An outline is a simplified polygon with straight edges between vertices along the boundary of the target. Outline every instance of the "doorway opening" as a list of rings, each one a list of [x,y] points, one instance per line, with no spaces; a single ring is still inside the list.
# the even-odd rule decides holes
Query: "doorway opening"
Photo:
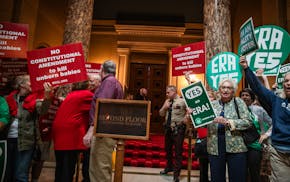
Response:
[[[130,66],[129,88],[129,92],[135,95],[139,93],[140,88],[146,88],[148,91],[148,98],[151,102],[151,110],[150,133],[163,133],[163,126],[164,118],[159,116],[159,110],[162,106],[166,98],[166,94],[165,91],[167,83],[167,65],[165,64],[138,63],[137,63],[131,63]]]

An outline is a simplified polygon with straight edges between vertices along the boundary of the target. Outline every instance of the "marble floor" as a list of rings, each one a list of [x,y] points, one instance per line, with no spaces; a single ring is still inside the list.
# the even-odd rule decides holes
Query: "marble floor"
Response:
[[[157,168],[153,168],[133,167],[129,167],[125,166],[123,170],[123,182],[169,182],[173,181],[173,175],[174,174],[170,173],[167,175],[160,175],[159,172],[163,169]],[[54,163],[45,163],[45,164],[40,177],[39,182],[53,182],[54,180]],[[191,177],[190,182],[198,182],[199,180],[199,171],[195,170],[191,170]],[[187,182],[188,180],[187,175],[187,171],[186,170],[182,170],[180,180],[182,182]],[[75,182],[79,181],[80,182],[81,182],[82,179],[81,172],[79,172],[79,180],[75,180]]]

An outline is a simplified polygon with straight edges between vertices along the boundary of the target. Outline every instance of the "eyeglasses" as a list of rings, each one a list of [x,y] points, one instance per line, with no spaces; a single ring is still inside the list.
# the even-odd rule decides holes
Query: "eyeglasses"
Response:
[[[225,89],[232,90],[233,90],[233,87],[231,87],[221,86],[220,89],[223,90],[227,90]]]

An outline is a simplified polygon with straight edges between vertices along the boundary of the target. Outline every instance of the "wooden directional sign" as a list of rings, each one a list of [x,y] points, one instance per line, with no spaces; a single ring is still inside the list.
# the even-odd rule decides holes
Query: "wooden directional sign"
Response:
[[[150,111],[151,103],[150,101],[123,100],[117,99],[97,99],[96,103],[95,122],[94,134],[98,137],[106,137],[124,139],[134,139],[149,140],[150,115]]]

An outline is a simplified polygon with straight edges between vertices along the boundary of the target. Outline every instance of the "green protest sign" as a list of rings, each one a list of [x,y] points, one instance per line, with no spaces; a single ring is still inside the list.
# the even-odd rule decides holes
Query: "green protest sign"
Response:
[[[265,75],[276,75],[278,71],[278,67],[286,60],[289,54],[290,50],[290,40],[288,32],[282,28],[277,26],[271,25],[267,25],[263,26],[255,28],[255,35],[258,43],[259,49],[256,51],[247,55],[246,58],[249,62],[249,66],[254,72],[258,69],[263,69]]]
[[[240,55],[245,55],[254,51],[258,49],[258,44],[255,37],[253,22],[252,18],[251,16],[240,28]]]
[[[264,71],[263,75],[270,76],[276,76],[278,72],[279,68],[279,66],[275,68],[270,70]]]
[[[6,171],[7,153],[7,144],[5,140],[0,140],[0,178],[2,182],[4,179],[5,171]]]
[[[213,57],[210,61],[207,66],[206,74],[206,78],[209,85],[213,90],[218,90],[218,85],[220,81],[224,79],[229,78],[236,82],[238,84],[242,77],[242,69],[239,64],[239,58],[236,54],[229,52],[222,52]]]
[[[278,89],[282,89],[283,87],[283,83],[285,74],[289,72],[290,72],[290,63],[287,64],[283,65],[280,66],[280,67],[276,77],[276,81]]]
[[[216,116],[208,96],[204,87],[200,80],[199,82],[194,83],[186,87],[181,89],[181,92],[186,104],[188,108],[191,108],[193,112],[190,116],[191,119],[194,127],[196,128],[209,124],[213,121]]]

